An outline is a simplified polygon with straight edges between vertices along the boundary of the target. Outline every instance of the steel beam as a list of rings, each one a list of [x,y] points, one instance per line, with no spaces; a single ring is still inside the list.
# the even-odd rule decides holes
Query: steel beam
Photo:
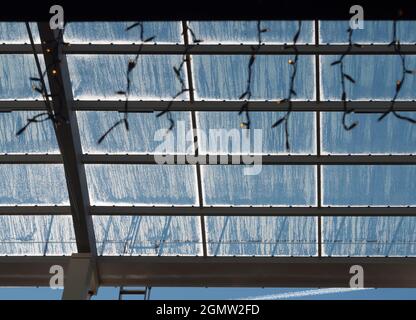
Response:
[[[148,257],[129,257],[97,257],[96,261],[99,272],[99,286],[106,286],[195,287],[305,287],[309,288],[320,287],[348,287],[351,276],[349,270],[352,265],[359,265],[363,267],[365,273],[364,280],[364,287],[373,288],[416,288],[416,258],[347,257],[334,258],[324,257],[320,258],[314,257],[307,258],[295,257]],[[62,265],[67,275],[70,257],[0,257],[0,286],[48,286],[50,277],[49,268],[53,265]]]
[[[0,215],[71,215],[71,206],[0,206]]]
[[[185,53],[187,47],[190,54],[201,55],[251,55],[253,44],[192,44],[188,45],[180,44],[144,44],[141,49],[139,44],[66,44],[62,51],[66,54],[122,54],[124,55],[135,54],[140,50],[140,54],[175,54],[180,55]],[[300,55],[338,55],[346,52],[348,45],[332,44],[308,45],[303,44],[298,44],[297,48]],[[348,55],[392,55],[397,54],[393,47],[386,44],[365,44],[360,47],[352,47]],[[287,45],[263,44],[257,54],[264,55],[287,55],[294,54],[294,49]],[[28,54],[33,52],[29,44],[0,44],[0,54]],[[416,54],[416,45],[410,44],[401,44],[401,50],[402,54]],[[36,49],[38,53],[42,53],[41,45],[36,45]]]
[[[192,105],[195,101],[192,68],[191,56],[187,51],[185,55],[186,60],[187,82],[188,82],[189,96]],[[196,178],[198,195],[198,199],[199,207],[202,207],[204,203],[203,198],[203,191],[201,173],[201,169],[199,163],[196,166]],[[192,110],[191,115],[192,126],[194,137],[194,149],[196,158],[199,154],[199,147],[197,131],[198,127],[196,117],[196,112]],[[201,233],[203,251],[203,255],[207,257],[207,246],[205,226],[205,217],[201,215],[200,217]],[[182,21],[182,34],[185,46],[189,49],[189,38],[187,21]]]
[[[416,165],[416,155],[324,155],[320,156],[312,155],[262,155],[258,161],[263,165]],[[153,155],[106,155],[93,154],[81,156],[83,164],[157,164]],[[210,158],[215,156],[200,155],[200,159],[196,159],[197,163],[211,165],[224,164],[233,165],[240,165],[245,163],[252,164],[252,159],[239,156],[234,156],[228,155],[216,157],[217,161],[210,161]],[[192,165],[196,164],[195,161],[187,159],[183,162],[178,162],[176,157],[172,156],[175,164]],[[233,162],[233,156],[235,159]]]
[[[246,207],[219,206],[213,207],[168,207],[130,206],[91,206],[88,210],[91,215],[122,215],[145,216],[198,216],[202,215],[207,216],[320,216],[318,215],[327,216],[416,216],[416,207],[334,207]],[[71,215],[71,206],[0,206],[0,215]]]
[[[77,244],[78,253],[88,253],[96,255],[96,246],[92,218],[88,215],[89,201],[88,190],[84,167],[81,161],[81,157],[82,151],[76,115],[72,105],[73,101],[72,90],[68,67],[66,57],[62,52],[62,46],[59,42],[58,35],[58,30],[51,30],[48,22],[40,22],[38,26],[42,47],[46,67],[46,74],[48,78],[53,105],[53,110],[55,114],[59,115],[58,121],[55,125],[55,131],[59,147],[62,155],[73,221]]]
[[[323,155],[319,156],[315,155],[261,155],[259,161],[263,165],[416,165],[416,155]],[[153,155],[117,154],[84,154],[80,156],[82,164],[146,164],[157,165],[158,163]],[[198,164],[205,165],[219,165],[221,164],[230,165],[251,164],[252,158],[243,158],[242,156],[222,155],[199,155],[199,159],[183,159],[178,160],[177,156],[172,155],[173,165],[193,165]],[[63,159],[61,155],[55,154],[0,154],[0,164],[58,164],[63,163]],[[215,157],[216,161],[210,161],[209,157]]]
[[[109,215],[158,216],[198,216],[202,215],[207,216],[332,216],[416,216],[416,207],[322,207],[252,207],[223,206],[187,207],[161,207],[139,206],[92,206],[89,210],[92,215]]]
[[[0,154],[0,164],[59,164],[63,162],[62,156],[59,154]]]
[[[218,101],[199,100],[192,103],[189,101],[174,101],[170,109],[172,111],[202,111],[225,112],[240,111],[241,107],[242,101],[234,101],[230,100]],[[124,101],[120,100],[77,100],[73,102],[73,110],[82,111],[124,111]],[[341,101],[293,101],[293,107],[292,108],[294,112],[343,112],[343,105]],[[45,105],[43,101],[35,100],[0,100],[0,113],[3,112],[41,110],[45,110]],[[347,105],[357,113],[382,113],[389,109],[391,102],[387,101],[350,101]],[[129,112],[143,112],[147,113],[165,110],[169,102],[163,100],[157,101],[131,100],[129,103]],[[270,111],[276,112],[281,111],[287,111],[287,104],[274,101],[250,101],[249,107],[251,111],[265,112]],[[416,101],[397,101],[395,104],[395,111],[409,112],[416,111]]]
[[[64,290],[62,296],[62,300],[86,300],[96,293],[98,285],[98,277],[95,258],[90,254],[84,254],[76,253],[71,256],[66,272],[66,276],[64,276]]]

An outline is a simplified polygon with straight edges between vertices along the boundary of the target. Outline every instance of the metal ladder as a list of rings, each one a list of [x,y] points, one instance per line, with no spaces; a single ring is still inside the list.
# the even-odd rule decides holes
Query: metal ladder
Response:
[[[126,300],[122,298],[125,296],[135,296],[133,295],[139,296],[143,296],[143,300],[150,300],[151,287],[145,287],[142,289],[129,289],[125,287],[120,287],[119,293],[118,300]]]

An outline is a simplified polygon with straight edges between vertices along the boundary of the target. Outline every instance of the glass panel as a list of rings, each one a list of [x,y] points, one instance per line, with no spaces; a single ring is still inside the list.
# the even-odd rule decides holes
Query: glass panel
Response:
[[[32,112],[18,111],[20,112],[0,113],[0,153],[59,153],[59,149],[53,127],[51,121],[47,121],[38,123],[33,123],[29,125],[22,135],[16,136],[16,133],[27,124],[27,119],[28,119],[40,113],[32,110]]]
[[[68,205],[69,201],[68,196],[63,165],[57,164],[39,165],[41,164],[0,164],[0,205]]]
[[[42,99],[42,96],[32,88],[32,82],[30,81],[30,77],[39,77],[35,62],[34,56],[30,54],[21,55],[15,54],[0,54],[0,99],[7,100],[22,99],[20,100]],[[43,55],[38,55],[42,70],[45,70]],[[45,81],[47,82],[47,77],[45,77]]]
[[[416,236],[414,231],[416,227],[416,221],[415,217],[323,217],[323,250],[325,255],[334,256],[416,256]]]
[[[64,41],[72,43],[141,43],[140,32],[140,27],[138,26],[129,30],[125,30],[136,22],[72,22],[67,25],[65,32],[65,36]],[[180,22],[143,22],[144,39],[145,39],[155,36],[155,39],[151,43],[155,42],[160,43],[178,43],[182,41],[181,36],[181,27]]]
[[[0,43],[14,44],[18,44],[31,43],[27,32],[26,26],[24,22],[0,22]],[[36,23],[30,23],[30,26],[34,42],[36,43],[40,43],[40,40],[37,25]]]
[[[357,43],[365,44],[372,43],[387,44],[391,42],[393,38],[393,21],[376,21],[364,20],[364,29],[355,29],[353,32],[352,40]],[[347,30],[349,27],[349,21],[320,21],[320,43],[348,43],[348,35]],[[416,21],[397,21],[397,37],[401,43],[416,43],[416,38],[415,32],[416,30]]]
[[[201,167],[204,200],[206,205],[265,206],[271,205],[278,206],[307,206],[316,204],[316,173],[315,166],[310,166],[302,165],[298,166],[278,165],[253,166],[231,165],[207,165]]]
[[[216,154],[287,154],[286,145],[285,131],[284,124],[272,129],[272,125],[286,113],[280,112],[250,112],[251,126],[251,130],[241,129],[240,124],[246,121],[244,115],[239,116],[237,112],[197,112],[198,127],[206,135],[203,137],[199,136],[199,146],[201,155],[209,153]],[[315,122],[315,114],[312,112],[296,112],[291,114],[289,125],[289,140],[291,148],[290,154],[311,154],[316,153]]]
[[[232,255],[253,256],[309,256],[316,255],[316,217],[233,217],[206,217],[207,242],[209,255]]]
[[[77,112],[77,116],[83,150],[84,153],[130,153],[135,154],[160,153],[178,154],[193,153],[193,140],[186,141],[186,134],[192,129],[190,112],[172,112],[172,117],[175,123],[173,130],[168,135],[167,133],[170,123],[165,115],[157,119],[156,113],[133,113],[129,114],[129,131],[126,130],[124,126],[120,126],[111,132],[101,144],[96,143],[99,139],[116,121],[120,120],[123,115],[118,112]],[[166,146],[166,150],[162,150],[164,146]]]
[[[391,100],[395,94],[396,86],[396,81],[401,78],[402,67],[400,57],[396,55],[385,56],[379,55],[355,55],[353,56],[346,56],[344,60],[344,72],[352,77],[356,83],[354,84],[347,80],[346,87],[347,99],[354,100]],[[331,66],[331,63],[339,59],[340,56],[329,56],[321,56],[322,76],[321,86],[322,84],[321,97],[322,100],[341,100],[342,89],[339,65]],[[416,84],[416,78],[408,74],[397,99],[398,100],[411,100],[416,98],[414,88]],[[410,70],[416,69],[416,56],[412,55],[406,55],[406,68]]]
[[[133,55],[129,56],[123,55],[70,55],[67,57],[73,89],[74,98],[91,100],[100,99],[124,99],[124,95],[116,95],[119,90],[125,91],[127,82],[126,76],[126,72],[129,60],[134,59]],[[130,100],[137,98],[146,99],[169,99],[181,91],[181,87],[180,83],[176,77],[173,67],[179,65],[182,60],[182,56],[172,55],[143,55],[139,57],[136,68],[132,72],[131,77],[131,87]],[[179,100],[188,98],[187,92],[176,98]],[[186,79],[186,73],[182,70],[183,78]]]
[[[197,55],[193,57],[193,65],[196,93],[196,99],[207,99],[216,100],[229,99],[238,100],[242,93],[245,92],[247,84],[249,55],[234,55],[230,56],[222,55]],[[288,62],[290,56],[279,56],[259,55],[253,64],[252,95],[252,100],[279,99],[287,98],[289,87],[292,67]],[[314,56],[299,56],[297,75],[294,89],[298,95],[292,99],[314,100],[315,95]]]
[[[0,215],[0,224],[2,227],[2,231],[0,234],[0,255],[11,255],[15,256],[30,255],[70,255],[77,252],[75,237],[71,216],[20,216]]]
[[[323,166],[323,205],[345,206],[349,205],[354,206],[407,206],[416,204],[416,193],[412,191],[416,189],[416,166],[392,165],[355,165],[351,166],[343,165],[332,165],[328,166]]]
[[[388,116],[382,121],[378,121],[380,114],[360,114],[351,113],[347,119],[348,123],[358,122],[358,124],[353,130],[345,131],[342,125],[342,118],[343,114],[339,112],[324,112],[321,117],[322,145],[323,154],[380,154],[385,153],[389,154],[412,153],[416,153],[416,131],[413,125],[406,121],[403,121],[393,116]],[[408,117],[416,118],[416,112],[406,112],[402,114]]]
[[[188,24],[194,32],[197,39],[203,40],[203,44],[208,43],[258,43],[257,32],[257,21],[192,21]],[[269,44],[274,43],[292,43],[298,28],[298,21],[261,21],[261,27],[269,30],[262,34],[262,41]],[[297,43],[314,43],[313,36],[314,36],[313,21],[303,21],[299,38]]]
[[[96,205],[171,205],[195,205],[197,201],[196,192],[196,175],[194,166],[178,165],[85,165],[91,204]]]
[[[186,216],[176,217],[154,216],[93,216],[94,227],[97,241],[97,250],[99,255],[165,255],[201,255],[202,250],[201,243],[199,217],[192,217]]]

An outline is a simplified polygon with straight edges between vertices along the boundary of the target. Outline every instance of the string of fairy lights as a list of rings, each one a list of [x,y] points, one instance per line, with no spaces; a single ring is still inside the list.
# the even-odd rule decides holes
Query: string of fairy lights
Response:
[[[166,114],[168,120],[170,124],[169,128],[168,128],[167,132],[173,130],[175,123],[171,112],[171,108],[175,100],[180,96],[186,92],[190,92],[190,88],[187,88],[184,69],[186,65],[190,48],[191,47],[187,46],[182,56],[181,62],[180,62],[179,66],[174,66],[173,69],[176,78],[180,84],[180,88],[178,92],[172,96],[167,106],[163,111],[159,112],[156,116],[158,118]],[[197,38],[193,30],[188,26],[183,32],[189,31],[191,35],[192,43],[196,45],[204,41]]]
[[[341,86],[342,90],[341,98],[343,105],[343,110],[342,122],[343,128],[347,131],[351,130],[358,125],[358,122],[354,122],[350,124],[347,124],[346,119],[347,115],[353,112],[353,109],[348,109],[347,95],[346,88],[346,80],[353,84],[357,83],[354,78],[345,72],[345,59],[351,51],[354,46],[360,47],[360,45],[352,41],[352,38],[354,30],[355,29],[349,28],[347,29],[348,37],[348,45],[346,50],[339,59],[331,63],[331,66],[339,66],[339,70],[341,82]]]
[[[298,64],[299,52],[297,46],[297,42],[299,38],[301,32],[302,22],[298,20],[298,27],[296,32],[293,38],[293,44],[290,46],[286,46],[286,48],[293,48],[295,55],[295,59],[289,59],[288,62],[292,67],[292,70],[290,78],[290,84],[287,97],[278,103],[287,102],[288,104],[288,109],[284,116],[277,120],[271,127],[274,128],[284,123],[285,127],[285,146],[287,151],[290,151],[289,132],[289,125],[288,127],[289,120],[292,110],[292,97],[296,95],[295,86],[295,82],[297,74],[297,68]]]
[[[251,121],[249,111],[249,106],[250,100],[252,96],[252,88],[251,88],[253,76],[253,66],[256,60],[257,53],[260,49],[263,42],[262,39],[262,34],[269,31],[267,28],[261,28],[261,21],[257,21],[257,45],[252,47],[252,52],[249,59],[248,64],[248,76],[247,81],[246,90],[240,95],[239,100],[245,99],[240,109],[239,114],[245,113],[246,121],[241,123],[240,127],[244,129],[250,129]]]
[[[101,144],[111,131],[112,131],[117,127],[122,124],[124,124],[126,130],[129,131],[128,112],[129,114],[129,97],[131,92],[132,82],[131,75],[133,71],[137,66],[140,55],[144,44],[152,41],[156,38],[153,36],[146,38],[144,36],[144,27],[143,22],[137,22],[126,28],[126,31],[129,31],[135,28],[139,27],[139,32],[141,43],[140,43],[138,51],[133,59],[130,59],[127,64],[126,83],[126,89],[117,91],[116,94],[125,96],[125,102],[124,107],[123,118],[116,122],[99,138],[97,143]]]
[[[393,23],[393,38],[389,45],[389,46],[393,46],[395,52],[400,59],[401,63],[401,78],[396,81],[395,93],[391,102],[389,109],[378,118],[379,121],[383,120],[386,116],[392,113],[396,118],[407,121],[413,124],[416,124],[416,120],[398,113],[394,108],[395,104],[400,92],[402,89],[406,79],[408,76],[416,74],[416,71],[408,69],[406,63],[406,56],[402,53],[401,48],[400,40],[397,39],[397,19]]]
[[[27,21],[25,24],[35,61],[37,72],[38,73],[37,77],[30,77],[29,79],[32,84],[32,89],[41,95],[46,107],[46,112],[39,113],[27,119],[25,125],[16,132],[16,136],[22,135],[31,124],[44,122],[50,120],[55,126],[62,122],[66,122],[65,117],[60,112],[53,109],[50,100],[52,96],[48,91],[45,80],[46,73],[51,69],[53,74],[56,74],[56,67],[60,62],[58,55],[59,54],[58,47],[60,44],[64,44],[63,38],[65,27],[59,30],[57,40],[50,43],[46,43],[49,47],[46,52],[52,55],[53,59],[53,62],[45,67],[45,71],[42,72],[42,70],[38,55],[36,50],[30,25]],[[58,81],[58,87],[62,92],[63,85]],[[56,98],[61,99],[63,98],[59,93]]]
[[[33,90],[41,94],[46,106],[46,111],[27,119],[27,123],[15,134],[19,136],[32,124],[50,120],[55,124],[65,120],[59,113],[53,110],[49,99],[53,97],[48,93],[44,78],[47,72],[51,67],[53,72],[55,65],[61,63],[57,57],[50,66],[46,66],[46,70],[42,72],[29,24],[25,23],[32,47],[38,73],[38,77],[30,77]],[[127,62],[126,83],[125,89],[116,91],[117,95],[121,95],[125,97],[123,117],[117,121],[98,139],[97,144],[102,143],[109,134],[117,127],[124,124],[125,129],[129,131],[129,122],[128,118],[130,97],[133,84],[132,73],[136,69],[144,45],[154,40],[156,36],[145,38],[144,22],[137,22],[124,29],[127,32],[138,27],[141,42],[135,57]],[[293,37],[291,46],[285,44],[285,48],[291,48],[294,52],[294,58],[290,58],[288,62],[291,67],[287,97],[276,102],[279,106],[287,105],[287,110],[283,116],[273,123],[272,129],[284,124],[285,142],[285,149],[290,152],[289,122],[292,111],[292,100],[297,94],[295,90],[296,79],[298,72],[299,51],[297,45],[302,29],[302,22],[298,21],[297,29]],[[331,63],[331,67],[338,67],[341,86],[341,99],[343,106],[342,126],[347,131],[351,130],[358,125],[358,121],[347,123],[347,116],[355,111],[348,107],[348,102],[346,81],[355,86],[356,81],[353,77],[345,72],[346,58],[351,52],[352,48],[361,46],[352,40],[354,32],[353,28],[347,28],[348,44],[344,53],[336,60]],[[396,55],[401,60],[401,77],[395,82],[395,92],[389,107],[377,120],[381,121],[390,114],[401,120],[416,124],[416,120],[399,113],[395,109],[396,102],[408,76],[416,75],[416,71],[407,68],[406,57],[402,51],[400,41],[397,35],[397,20],[393,20],[393,38],[389,45],[393,47]],[[245,120],[239,125],[243,129],[250,129],[251,121],[249,107],[252,96],[252,86],[254,67],[258,53],[263,44],[262,35],[270,30],[261,26],[261,21],[257,21],[256,25],[257,37],[257,44],[252,47],[252,51],[248,60],[247,70],[248,72],[245,90],[238,98],[243,101],[238,115],[245,114]],[[183,94],[191,90],[187,87],[184,70],[191,47],[186,45],[180,64],[172,67],[175,76],[180,85],[180,89],[172,96],[165,109],[155,115],[158,119],[166,114],[169,125],[168,131],[172,130],[175,124],[171,110],[174,101]],[[60,30],[58,37],[51,46],[51,54],[58,54],[58,46],[65,44],[63,40],[65,28]],[[203,42],[189,26],[184,32],[189,32],[193,45]],[[57,99],[63,99],[59,93]]]

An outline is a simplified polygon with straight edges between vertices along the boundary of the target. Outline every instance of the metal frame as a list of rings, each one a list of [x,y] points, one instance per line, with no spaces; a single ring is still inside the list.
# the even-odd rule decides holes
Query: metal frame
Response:
[[[416,216],[416,206],[398,207],[359,207],[355,206],[343,207],[318,206],[300,207],[285,207],[271,206],[267,207],[245,206],[173,206],[169,207],[157,206],[90,206],[88,209],[89,215],[101,215],[124,216],[128,215],[139,216],[258,216],[272,217],[275,216],[341,216],[353,217],[366,216]],[[71,215],[71,206],[0,206],[0,215]]]
[[[169,110],[174,111],[190,112],[192,111],[217,112],[236,112],[240,111],[243,101],[231,101],[202,100],[198,101],[174,101]],[[74,100],[72,110],[81,111],[115,111],[124,112],[124,101],[120,100]],[[315,101],[293,101],[292,110],[295,112],[343,112],[343,105],[342,101],[319,101],[319,99]],[[45,110],[45,105],[43,101],[35,100],[30,101],[26,100],[0,100],[0,112],[25,111],[34,111]],[[347,105],[357,113],[382,113],[388,110],[391,104],[389,101],[350,101]],[[143,112],[148,113],[165,110],[170,101],[138,100],[131,100],[129,103],[129,112]],[[276,101],[256,101],[254,100],[250,102],[250,110],[254,112],[268,112],[288,111],[287,103],[279,103]],[[396,101],[394,110],[404,112],[416,112],[416,101]]]
[[[185,54],[189,93],[189,101],[175,101],[169,110],[191,112],[192,128],[197,129],[196,112],[203,111],[235,112],[240,110],[242,101],[196,101],[194,96],[191,57],[195,55],[252,54],[252,45],[207,44],[199,45],[189,45],[186,21],[182,21],[183,44],[144,45],[132,44],[59,44],[56,49],[50,46],[57,41],[57,34],[51,31],[45,22],[38,25],[42,44],[35,45],[35,52],[43,54],[48,67],[47,74],[51,90],[51,104],[55,112],[61,112],[67,121],[54,126],[61,154],[44,154],[0,155],[0,164],[47,164],[60,163],[64,166],[70,201],[70,206],[0,206],[0,215],[72,215],[79,253],[88,255],[81,257],[87,274],[80,274],[77,268],[70,272],[75,277],[90,281],[91,275],[98,276],[97,285],[110,286],[141,285],[148,286],[231,286],[344,287],[349,285],[349,266],[359,264],[366,269],[365,285],[372,287],[416,287],[416,258],[336,258],[322,257],[322,217],[331,216],[416,216],[416,207],[323,207],[321,191],[321,165],[416,165],[416,155],[322,155],[320,144],[320,112],[342,112],[344,107],[341,101],[320,101],[319,85],[315,86],[316,101],[293,101],[293,112],[316,112],[317,155],[261,155],[262,165],[291,165],[296,164],[317,166],[317,207],[204,207],[200,166],[208,162],[209,156],[199,155],[197,137],[195,137],[195,156],[201,156],[201,160],[194,163],[188,160],[182,164],[196,165],[199,206],[194,207],[90,206],[84,164],[156,164],[154,155],[132,155],[82,154],[81,145],[75,111],[124,111],[124,101],[74,101],[65,55],[76,54],[136,54],[141,47],[141,54]],[[318,217],[317,257],[305,258],[290,258],[208,257],[204,216],[311,216]],[[92,215],[185,216],[199,216],[201,221],[203,257],[97,257]],[[75,257],[0,257],[0,286],[31,285],[49,285],[49,269],[51,265],[60,265],[67,269],[76,262]],[[319,23],[315,20],[315,44],[296,46],[301,55],[315,55],[315,82],[320,83],[320,55],[332,55],[343,54],[349,46],[319,44]],[[45,110],[44,101],[2,100],[0,104],[0,112]],[[389,109],[391,101],[351,101],[348,106],[357,113],[380,113]],[[151,112],[164,110],[170,101],[150,101],[134,100],[129,102],[129,112]],[[386,55],[397,54],[391,45],[364,45],[352,48],[349,54],[369,54]],[[250,101],[250,111],[287,111],[287,104],[274,101]],[[294,49],[283,45],[262,45],[258,53],[262,55],[294,55]],[[0,44],[0,54],[33,54],[32,47],[27,44]],[[395,105],[396,111],[416,111],[416,101],[398,101]],[[85,294],[86,284],[66,293],[67,298]],[[416,45],[401,45],[402,54],[416,54]],[[233,164],[233,156],[225,155],[226,164]],[[59,63],[54,58],[54,50],[58,51]]]
[[[364,287],[373,288],[386,287],[409,288],[416,287],[416,258],[400,258],[340,257],[334,258],[300,257],[173,257],[96,257],[96,264],[99,271],[99,286],[125,286],[202,287],[309,287],[348,287],[351,276],[349,272],[352,265],[360,265],[365,269]],[[0,286],[49,286],[50,275],[49,271],[50,265],[61,265],[64,269],[66,275],[72,257],[0,257]]]
[[[48,22],[40,22],[38,25],[45,65],[52,67],[46,68],[46,74],[48,78],[53,109],[55,113],[60,115],[65,120],[54,124],[55,132],[60,150],[62,155],[69,197],[71,205],[72,218],[76,237],[78,253],[88,253],[96,255],[96,249],[95,238],[92,220],[88,213],[89,201],[88,188],[85,173],[81,159],[82,151],[77,122],[76,115],[71,106],[73,101],[72,89],[66,57],[62,52],[58,37],[58,32],[51,30]]]
[[[216,54],[224,54],[231,55],[252,53],[252,44],[148,44],[144,44],[140,50],[141,54],[176,54],[180,55],[186,53],[203,55]],[[139,50],[141,44],[66,44],[63,48],[64,54],[136,54]],[[336,55],[345,53],[349,45],[327,44],[321,44],[317,45],[311,44],[298,44],[297,47],[300,54],[305,55]],[[365,44],[360,47],[353,47],[349,53],[355,55],[389,55],[396,54],[393,47],[386,44]],[[288,55],[294,53],[294,49],[289,46],[281,45],[263,44],[257,54],[266,55]],[[26,44],[0,44],[0,54],[27,54],[32,53],[32,49],[30,45]],[[401,53],[410,55],[416,54],[416,46],[411,44],[401,44]],[[37,44],[36,49],[38,53],[42,53],[41,46]]]

